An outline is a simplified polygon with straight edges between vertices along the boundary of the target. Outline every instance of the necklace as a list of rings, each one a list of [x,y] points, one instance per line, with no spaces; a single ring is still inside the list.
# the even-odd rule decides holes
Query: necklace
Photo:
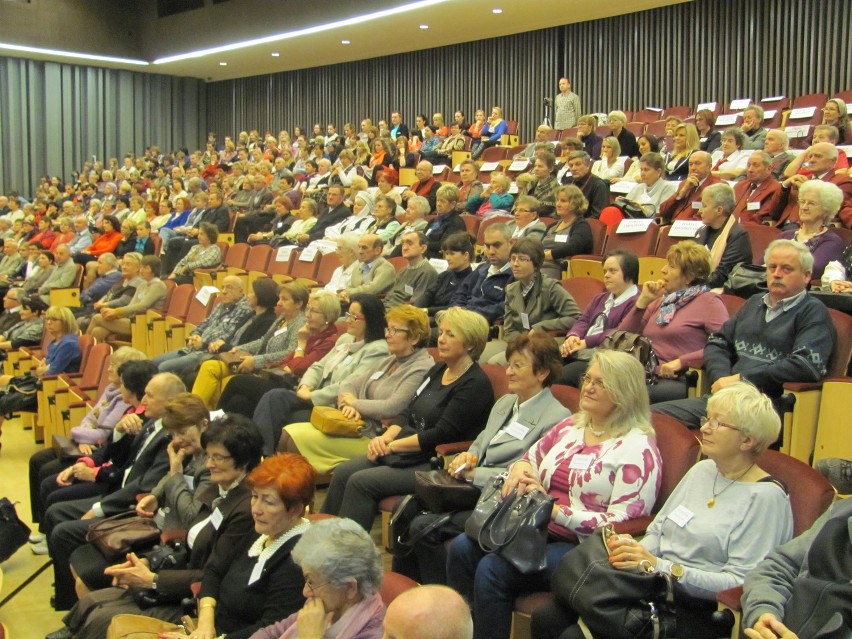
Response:
[[[605,435],[606,433],[606,429],[599,430],[601,431],[596,430],[590,426],[588,426],[589,430],[597,437],[601,437]]]
[[[732,485],[738,481],[753,468],[755,464],[753,463],[742,473],[734,479],[730,480],[728,484],[717,493],[716,490],[716,482],[720,474],[717,467],[717,471],[712,490],[713,494],[711,498],[707,502],[708,508],[713,508],[716,502],[716,498],[727,490]]]
[[[474,363],[472,359],[471,359],[465,368],[457,374],[453,374],[448,367],[445,371],[444,376],[444,382],[448,384],[454,382],[467,372],[467,371]]]

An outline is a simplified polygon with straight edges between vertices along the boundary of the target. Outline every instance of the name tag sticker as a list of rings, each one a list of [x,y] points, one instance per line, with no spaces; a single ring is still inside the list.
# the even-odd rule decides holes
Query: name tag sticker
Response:
[[[352,355],[348,355],[341,363],[341,365],[344,366],[351,364],[353,357]]]
[[[254,567],[249,578],[248,585],[251,585],[259,580],[263,573],[264,563],[258,562]]]
[[[376,371],[369,377],[370,381],[374,381],[379,379],[384,375],[384,371]]]
[[[414,292],[414,291],[413,287],[409,285],[404,285],[404,290],[405,294],[409,296],[413,296]]]
[[[418,388],[415,394],[415,396],[419,396],[424,389],[426,388],[430,381],[430,378],[426,378],[423,382]]]
[[[187,486],[190,491],[194,491],[195,484],[195,480],[194,476],[185,474],[183,476],[185,482]]]
[[[516,421],[514,421],[506,427],[505,430],[506,433],[518,440],[523,440],[529,432],[530,428]]]
[[[528,330],[531,328],[530,323],[529,315],[526,313],[521,313],[521,319],[522,325],[524,329]]]
[[[280,328],[274,332],[274,336],[277,336],[287,332],[288,331],[288,327],[284,327]]]
[[[587,470],[592,464],[594,460],[594,456],[589,454],[577,454],[572,457],[569,466],[570,469],[575,470]]]
[[[755,211],[760,209],[760,204],[759,200],[754,202],[748,202],[747,206],[747,210],[751,211]]]
[[[683,505],[680,505],[667,516],[672,521],[677,525],[682,528],[694,517],[694,513]]]
[[[213,512],[210,518],[210,521],[214,528],[214,529],[218,530],[223,521],[223,515],[217,507]]]
[[[692,202],[691,207],[693,210],[697,210],[701,208],[702,204],[701,201],[694,201],[696,202]]]
[[[557,242],[564,243],[568,241],[569,237],[567,234],[556,234],[555,237],[555,241]]]

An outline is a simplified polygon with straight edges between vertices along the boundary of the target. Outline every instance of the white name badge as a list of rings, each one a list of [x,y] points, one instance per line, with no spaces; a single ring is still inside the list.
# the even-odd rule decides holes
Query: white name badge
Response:
[[[506,433],[511,436],[518,440],[522,440],[526,437],[529,432],[530,428],[516,421],[514,421],[506,427],[505,430]]]
[[[274,336],[277,336],[287,332],[288,331],[288,327],[284,327],[280,328],[274,332]]]
[[[530,322],[529,315],[526,313],[521,313],[521,319],[522,325],[524,329],[529,330],[530,328]]]
[[[594,460],[594,456],[590,454],[577,454],[572,457],[569,466],[570,469],[575,470],[587,470],[592,464]]]
[[[185,482],[187,486],[190,491],[194,491],[195,485],[195,480],[194,476],[185,474],[183,476]]]
[[[405,294],[409,296],[413,296],[414,292],[414,290],[412,286],[408,285],[404,285],[404,290]]]
[[[371,375],[369,379],[370,381],[374,381],[379,379],[384,375],[384,371],[376,371]]]
[[[760,209],[760,204],[762,204],[758,201],[753,201],[755,202],[748,202],[746,209],[750,211],[755,211]]]
[[[265,562],[258,562],[254,567],[249,578],[248,585],[251,585],[259,580],[262,575]]]
[[[351,364],[353,357],[352,355],[348,355],[341,363],[341,365],[344,366]]]
[[[214,529],[218,530],[223,521],[223,515],[217,507],[213,512],[210,518],[210,521],[214,528]]]
[[[701,200],[692,202],[691,207],[693,210],[697,210],[701,208],[702,204]]]
[[[555,241],[557,242],[564,243],[568,241],[569,237],[567,234],[559,234],[555,235]]]
[[[418,388],[415,394],[415,396],[419,396],[424,389],[426,388],[430,381],[430,378],[426,378],[423,382]]]
[[[694,517],[694,513],[683,505],[680,505],[667,516],[672,521],[677,525],[682,528]]]

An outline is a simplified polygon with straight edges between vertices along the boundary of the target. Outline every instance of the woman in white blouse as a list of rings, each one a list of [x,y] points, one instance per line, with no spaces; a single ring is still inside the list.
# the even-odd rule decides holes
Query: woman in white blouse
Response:
[[[616,137],[611,136],[604,139],[601,151],[601,159],[594,162],[592,169],[592,174],[606,181],[610,181],[615,178],[621,178],[624,174],[626,158],[619,157],[621,152],[620,145]]]

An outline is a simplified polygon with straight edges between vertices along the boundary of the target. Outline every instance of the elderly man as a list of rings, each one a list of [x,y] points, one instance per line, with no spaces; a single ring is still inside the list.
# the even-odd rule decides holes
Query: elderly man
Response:
[[[38,290],[39,294],[46,303],[49,303],[50,291],[55,288],[65,288],[70,287],[73,283],[77,273],[77,266],[71,258],[70,252],[66,244],[59,244],[54,252],[55,258],[55,267],[47,279]]]
[[[258,174],[253,179],[253,187],[245,210],[237,213],[234,229],[235,243],[245,243],[250,234],[260,231],[274,217],[274,209],[267,210],[273,199],[273,193],[266,185],[265,177]]]
[[[681,182],[677,191],[661,204],[659,211],[660,217],[666,222],[672,222],[676,220],[694,220],[699,217],[698,212],[701,207],[701,199],[702,193],[706,187],[720,183],[719,179],[711,175],[711,157],[709,153],[702,151],[695,151],[688,157],[689,171],[687,177]]]
[[[704,366],[711,383],[711,391],[715,392],[737,381],[747,380],[776,401],[782,395],[784,382],[816,382],[825,376],[836,339],[834,328],[826,307],[807,292],[813,269],[813,256],[805,245],[789,240],[774,240],[765,252],[768,293],[753,295],[740,310],[710,337],[704,350]],[[673,416],[693,428],[699,428],[699,420],[706,415],[707,397],[654,404],[653,410]]]
[[[708,186],[702,193],[699,214],[704,225],[695,236],[695,241],[707,247],[710,252],[713,269],[706,284],[711,288],[720,288],[726,280],[731,270],[737,263],[752,263],[752,251],[748,234],[737,222],[731,214],[735,203],[733,189],[725,183]]]
[[[769,221],[774,221],[780,212],[780,206],[782,194],[781,184],[776,180],[772,172],[772,157],[765,151],[755,151],[751,155],[746,166],[745,180],[738,181],[734,187],[735,199],[734,216],[741,224],[750,223],[762,224]],[[775,131],[769,131],[770,135]]]
[[[743,149],[762,150],[764,147],[767,130],[763,128],[764,112],[760,106],[754,105],[749,105],[743,112],[743,120],[741,129],[746,138]]]
[[[179,373],[186,369],[214,356],[225,343],[229,343],[233,336],[254,314],[246,298],[242,279],[236,276],[228,276],[223,279],[222,288],[218,295],[218,303],[214,309],[186,338],[186,347],[157,356],[153,361],[161,372],[170,372]]]
[[[433,176],[433,165],[429,162],[424,160],[419,162],[415,169],[415,175],[418,180],[402,193],[403,205],[412,197],[417,196],[425,197],[429,202],[431,211],[435,210],[437,192],[441,185]]]
[[[766,135],[763,150],[771,157],[770,167],[770,171],[776,179],[781,179],[786,168],[795,157],[788,150],[789,139],[786,133],[780,129],[770,129]]]
[[[7,285],[11,279],[13,279],[20,269],[23,264],[23,258],[19,255],[17,243],[16,239],[5,239],[3,243],[3,256],[0,260],[0,285]]]
[[[0,315],[0,336],[2,336],[5,342],[5,337],[10,328],[11,328],[20,322],[21,300],[25,294],[22,288],[11,288],[5,294],[3,298],[3,311]]]
[[[383,300],[386,310],[408,302],[424,293],[427,288],[437,279],[438,273],[425,257],[428,246],[425,234],[421,231],[410,231],[403,234],[401,240],[401,255],[408,260],[408,264],[398,273],[393,287]]]
[[[487,261],[473,271],[455,292],[450,301],[450,306],[458,306],[480,313],[491,323],[504,315],[505,291],[507,285],[514,280],[509,259],[511,248],[511,233],[506,224],[497,223],[487,227],[484,236],[484,253]]]
[[[532,160],[536,155],[536,150],[544,147],[550,150],[555,148],[556,143],[550,140],[550,135],[553,130],[551,127],[545,124],[540,124],[536,130],[535,140],[526,146],[524,150],[515,155],[513,159],[517,160],[522,159]]]
[[[317,216],[318,220],[311,230],[307,233],[302,233],[296,236],[297,243],[302,246],[306,245],[310,242],[323,238],[327,229],[340,223],[351,215],[351,210],[345,205],[345,190],[342,185],[336,184],[328,187],[326,191],[326,208]]]
[[[542,216],[549,216],[555,212],[556,189],[560,186],[553,174],[555,163],[555,156],[549,151],[537,153],[531,173],[520,175],[517,180],[519,189],[522,195],[529,195],[535,198],[539,203],[538,214]]]
[[[573,92],[571,83],[568,78],[563,77],[558,80],[559,92],[555,99],[554,127],[558,130],[563,130],[575,126],[578,118],[582,112],[580,100],[577,94]]]
[[[408,590],[399,595],[388,607],[383,623],[384,627],[383,639],[473,639],[473,623],[468,605],[456,591],[446,586],[434,585],[425,585]]]
[[[175,396],[187,389],[175,374],[161,373],[153,376],[147,384],[142,402],[145,415],[129,414],[120,420],[110,438],[111,442],[119,441],[125,437],[133,437],[127,456],[128,462],[122,469],[123,477],[119,488],[106,496],[56,503],[47,509],[44,524],[48,540],[48,549],[54,562],[55,610],[68,610],[75,602],[74,582],[69,563],[72,552],[86,543],[86,535],[90,525],[101,519],[134,508],[137,494],[150,492],[169,469],[169,457],[166,449],[170,440],[161,422],[166,406]],[[97,466],[104,461],[101,457],[103,448],[92,454],[93,465]]]
[[[789,225],[797,224],[799,219],[798,204],[798,187],[809,179],[817,179],[835,184],[842,190],[844,196],[840,211],[837,216],[845,228],[852,228],[852,178],[846,175],[836,173],[834,169],[837,160],[838,150],[833,144],[822,142],[813,145],[791,163],[785,171],[786,178],[782,183],[781,214],[778,220],[778,225],[782,227]],[[810,178],[806,175],[798,172],[800,168],[804,168],[811,174]]]
[[[567,185],[573,184],[581,190],[588,201],[587,217],[598,219],[603,208],[609,205],[609,184],[605,181],[591,173],[592,160],[589,154],[584,151],[573,151],[568,156],[567,161],[568,173],[562,178],[562,184]]]
[[[80,300],[80,309],[84,311],[84,314],[93,312],[95,303],[108,294],[111,289],[122,280],[123,276],[120,270],[121,264],[114,254],[110,253],[103,253],[96,259],[96,270],[97,276],[91,286],[81,293]]]
[[[380,295],[390,290],[394,283],[396,276],[395,267],[383,257],[384,242],[377,234],[366,234],[358,240],[358,257],[359,263],[352,273],[348,286],[337,293],[342,302],[348,302],[353,295],[360,293],[367,293],[375,295]]]

